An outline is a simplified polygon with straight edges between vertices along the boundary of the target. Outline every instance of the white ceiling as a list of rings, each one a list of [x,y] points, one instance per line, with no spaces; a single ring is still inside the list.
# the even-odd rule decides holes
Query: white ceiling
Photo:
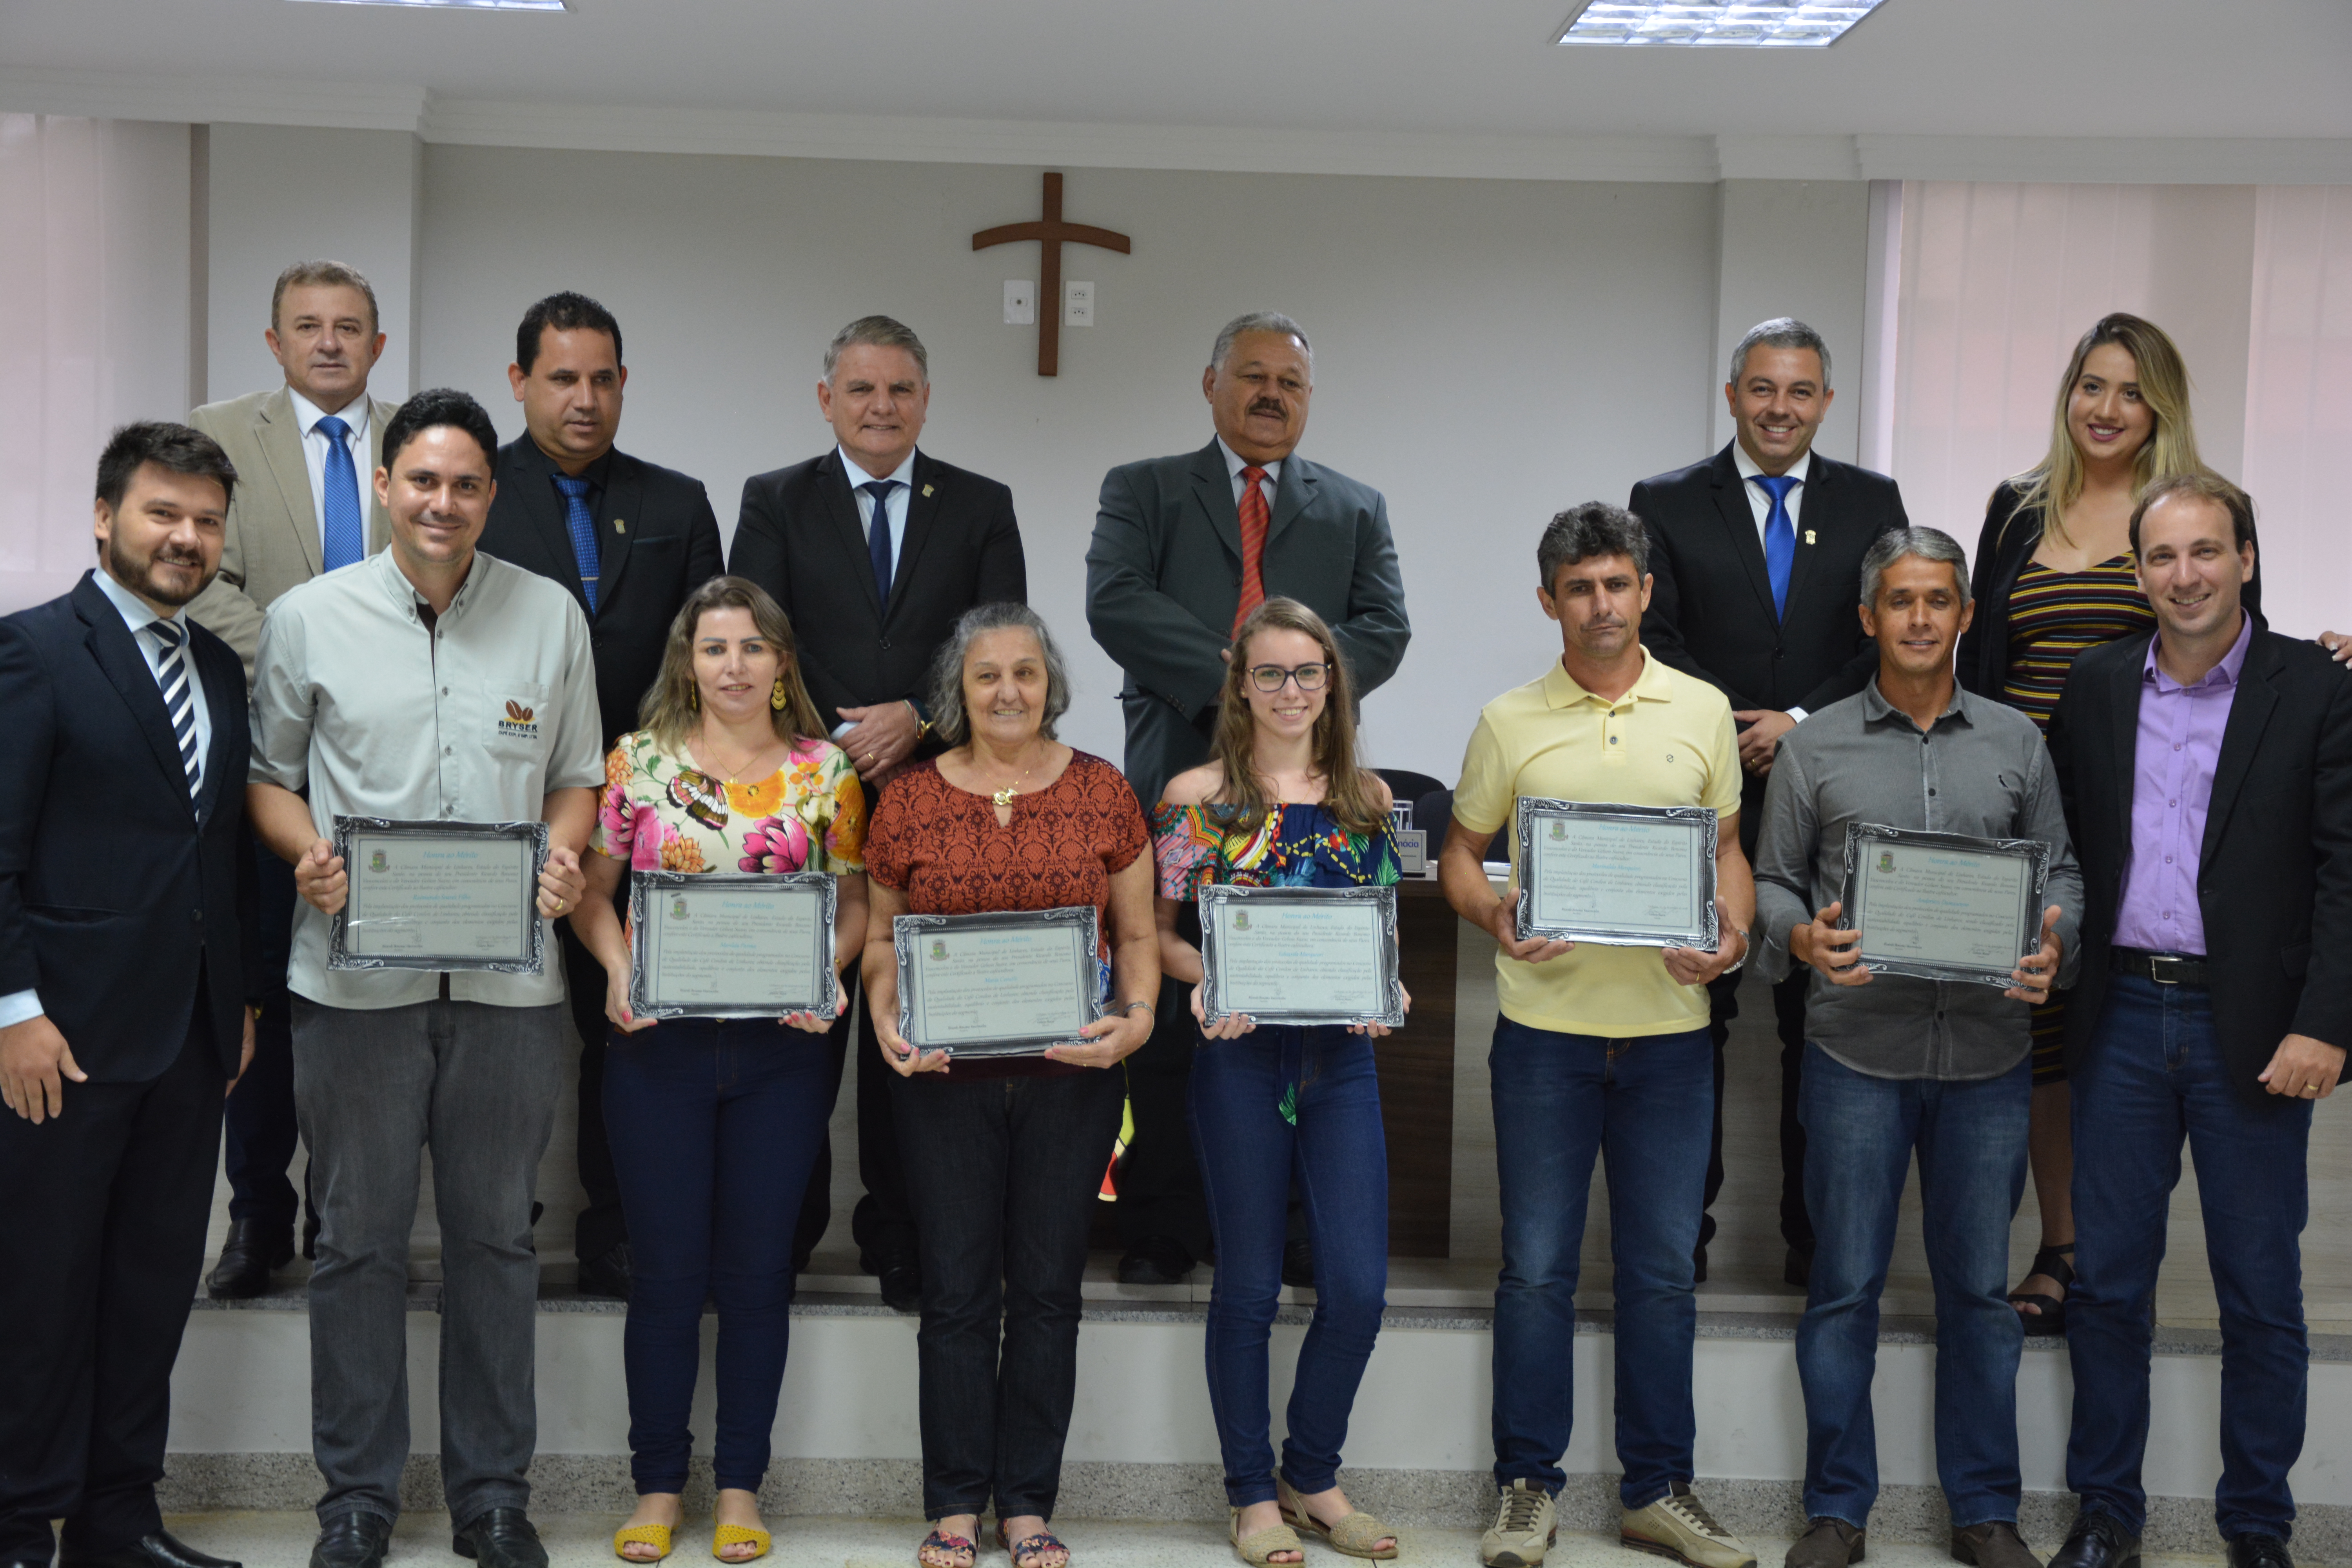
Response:
[[[586,126],[600,113],[668,110],[1002,121],[1181,127],[1245,139],[1251,132],[1510,137],[1680,136],[1783,137],[2352,138],[2352,4],[2345,0],[1894,0],[1828,51],[1579,50],[1551,45],[1570,0],[574,0],[569,15],[472,13],[249,0],[7,0],[0,5],[0,108],[43,99],[47,84],[99,79],[199,93],[221,82],[319,102],[323,123],[339,100],[547,106]]]

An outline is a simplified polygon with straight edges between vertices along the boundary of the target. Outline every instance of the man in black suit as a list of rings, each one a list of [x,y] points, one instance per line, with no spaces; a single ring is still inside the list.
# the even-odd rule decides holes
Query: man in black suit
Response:
[[[671,623],[688,593],[721,571],[721,547],[712,509],[700,481],[614,449],[626,375],[618,321],[600,303],[566,291],[540,300],[525,311],[509,375],[514,396],[523,406],[527,432],[498,453],[497,491],[478,549],[566,586],[581,604],[590,622],[604,747],[636,726],[638,702],[658,673]],[[585,1293],[625,1297],[629,1281],[627,1238],[602,1110],[605,976],[566,921],[558,925],[572,1016],[581,1041],[576,1149],[579,1177],[588,1201],[574,1229],[580,1288]]]
[[[235,469],[213,439],[181,425],[136,424],[117,431],[99,461],[94,525],[100,564],[68,595],[0,621],[0,1564],[47,1564],[53,1518],[65,1519],[61,1568],[232,1568],[164,1532],[153,1488],[163,1473],[171,1375],[202,1267],[226,1094],[254,1050],[239,906],[250,902],[253,864],[239,837],[249,744],[243,668],[236,651],[182,613],[218,571]]]
[[[1878,650],[1857,622],[1862,561],[1878,534],[1908,524],[1894,479],[1815,454],[1811,443],[1833,400],[1829,351],[1817,331],[1793,318],[1777,318],[1750,329],[1732,352],[1724,394],[1738,431],[1734,441],[1707,460],[1636,483],[1627,504],[1651,531],[1654,593],[1642,626],[1643,644],[1664,662],[1718,687],[1733,705],[1745,781],[1740,823],[1745,847],[1753,858],[1774,745],[1808,712],[1858,693],[1878,666]],[[1803,1198],[1804,1136],[1798,1116],[1806,976],[1800,973],[1772,988],[1781,1056],[1781,1229],[1788,1249],[1785,1276],[1801,1287],[1809,1275],[1813,1237]],[[1717,1096],[1706,1205],[1710,1210],[1722,1186],[1723,1049],[1737,1006],[1738,975],[1726,975],[1710,986]],[[1705,1280],[1706,1248],[1717,1228],[1711,1213],[1702,1215],[1697,1279]]]
[[[1087,559],[1087,615],[1095,640],[1125,671],[1126,774],[1148,811],[1170,778],[1208,758],[1234,628],[1265,597],[1288,596],[1307,604],[1329,624],[1363,695],[1384,684],[1398,668],[1412,633],[1383,496],[1370,487],[1295,455],[1306,428],[1312,388],[1312,346],[1296,321],[1270,310],[1238,317],[1220,331],[1201,382],[1215,431],[1209,445],[1191,452],[1121,465],[1105,476]],[[1164,983],[1152,1038],[1129,1063],[1137,1136],[1119,1176],[1120,1279],[1130,1283],[1170,1283],[1186,1277],[1209,1239],[1183,1110],[1193,1031],[1181,986]],[[1190,940],[1192,905],[1181,915]]]
[[[2273,634],[2240,599],[2255,569],[2252,502],[2227,480],[2207,473],[2157,481],[2135,509],[2130,541],[2158,629],[2088,650],[2073,666],[2048,737],[2086,883],[2081,973],[2067,1019],[2078,1255],[2066,1325],[2074,1390],[2067,1477],[2082,1510],[2052,1568],[2131,1568],[2147,1512],[2141,1467],[2147,1437],[2153,1300],[2184,1135],[2193,1155],[2222,1338],[2217,1521],[2231,1568],[2287,1568],[2294,1506],[2287,1478],[2304,1445],[2308,1357],[2301,1289],[2300,1235],[2310,1213],[2306,1156],[2314,1105],[2337,1086],[2352,1038],[2352,683],[2322,646]]]
[[[935,752],[927,709],[930,661],[962,614],[978,604],[1026,601],[1025,562],[1009,488],[919,450],[929,393],[927,353],[913,331],[887,316],[866,316],[842,328],[827,348],[816,399],[837,440],[823,456],[747,480],[729,569],[768,591],[784,610],[799,640],[803,680],[861,776],[870,813],[883,785],[912,758]],[[881,1059],[871,1022],[858,1007],[857,1114],[862,1195],[851,1220],[862,1268],[879,1277],[885,1300],[900,1311],[919,1310],[920,1287],[911,1215],[888,1097],[898,1079]],[[803,1268],[830,1216],[829,1144],[807,1188],[793,1258]],[[837,1061],[848,1047],[847,1001],[833,1032]]]

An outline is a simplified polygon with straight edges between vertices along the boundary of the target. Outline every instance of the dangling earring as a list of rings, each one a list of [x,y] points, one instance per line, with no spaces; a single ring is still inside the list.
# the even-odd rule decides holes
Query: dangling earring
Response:
[[[690,711],[699,711],[698,686],[689,686],[688,701]]]
[[[773,710],[782,711],[787,708],[789,700],[786,683],[780,676],[773,684],[771,699],[771,706]]]

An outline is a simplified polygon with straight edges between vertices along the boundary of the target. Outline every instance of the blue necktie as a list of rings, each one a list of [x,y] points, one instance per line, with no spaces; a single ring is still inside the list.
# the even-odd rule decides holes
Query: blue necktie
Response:
[[[877,480],[858,488],[872,499],[872,506],[868,527],[869,554],[876,580],[879,605],[884,616],[887,613],[894,567],[893,552],[887,504],[897,481]]]
[[[565,500],[567,531],[572,546],[588,610],[592,616],[597,611],[598,600],[600,550],[586,497],[593,485],[587,479],[559,475],[553,480]]]
[[[324,566],[328,572],[362,560],[365,553],[364,536],[359,505],[356,471],[347,443],[351,431],[347,422],[331,415],[319,420],[313,427],[330,439],[323,469],[322,532]]]
[[[1785,504],[1788,494],[1800,481],[1796,476],[1750,476],[1750,481],[1763,488],[1771,499],[1765,531],[1765,553],[1777,616],[1783,616],[1796,549],[1795,531]]]

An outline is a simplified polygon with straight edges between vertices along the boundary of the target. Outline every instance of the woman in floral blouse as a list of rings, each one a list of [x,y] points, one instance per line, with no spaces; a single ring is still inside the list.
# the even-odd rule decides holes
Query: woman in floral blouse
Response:
[[[1218,1254],[1204,1351],[1236,1553],[1253,1565],[1299,1563],[1303,1529],[1353,1557],[1394,1558],[1398,1544],[1388,1526],[1351,1507],[1337,1480],[1348,1416],[1383,1316],[1388,1236],[1386,1151],[1372,1047],[1381,1026],[1259,1026],[1242,1015],[1205,1023],[1197,987],[1203,975],[1192,906],[1203,884],[1324,887],[1394,884],[1399,879],[1385,784],[1357,763],[1352,682],[1328,626],[1311,608],[1277,597],[1255,608],[1236,632],[1211,762],[1171,779],[1151,821],[1159,868],[1162,971],[1192,985],[1191,1010],[1200,1027],[1188,1091],[1197,1161]],[[1316,1308],[1297,1360],[1279,1470],[1269,1439],[1268,1340],[1279,1293],[1288,1195],[1296,1176],[1316,1257]]]
[[[584,867],[591,892],[572,921],[608,973],[605,1117],[635,1258],[624,1348],[638,1508],[614,1541],[624,1560],[650,1563],[668,1554],[687,1474],[703,1303],[715,1296],[718,1310],[715,1555],[739,1563],[765,1554],[771,1542],[756,1508],[786,1358],[793,1223],[829,1118],[835,1078],[825,1017],[800,1012],[776,1021],[680,1017],[659,1024],[629,1014],[630,942],[613,901],[625,870],[833,872],[839,880],[834,963],[837,973],[858,956],[866,923],[863,796],[849,760],[829,742],[796,667],[792,628],[767,593],[741,578],[719,577],[694,592],[672,624],[661,674],[641,705],[642,728],[616,742]]]

